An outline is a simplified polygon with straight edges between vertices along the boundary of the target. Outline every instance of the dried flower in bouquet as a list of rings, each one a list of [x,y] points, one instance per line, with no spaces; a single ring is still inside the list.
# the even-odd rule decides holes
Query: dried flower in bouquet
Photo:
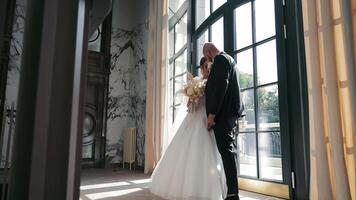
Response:
[[[190,101],[197,101],[202,97],[204,96],[205,87],[206,83],[206,80],[204,80],[198,77],[194,77],[191,73],[188,73],[187,78],[187,82],[180,91],[183,95],[188,97]]]

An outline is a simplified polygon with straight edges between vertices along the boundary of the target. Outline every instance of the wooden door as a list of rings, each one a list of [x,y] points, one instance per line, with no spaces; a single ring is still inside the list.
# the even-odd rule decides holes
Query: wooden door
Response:
[[[105,57],[103,53],[89,51],[88,60],[87,86],[86,93],[85,109],[84,122],[82,150],[82,166],[87,167],[103,167],[105,162],[105,152],[106,130],[106,109],[109,69],[107,69],[106,64]]]

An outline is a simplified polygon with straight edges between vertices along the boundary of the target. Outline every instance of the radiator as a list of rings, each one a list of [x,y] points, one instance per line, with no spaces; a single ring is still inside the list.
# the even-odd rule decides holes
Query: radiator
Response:
[[[123,134],[123,146],[124,144],[123,153],[123,168],[125,167],[125,163],[127,163],[129,164],[129,168],[131,171],[131,167],[132,163],[134,166],[134,170],[135,170],[135,166],[136,162],[135,163],[136,157],[136,128],[125,128]]]

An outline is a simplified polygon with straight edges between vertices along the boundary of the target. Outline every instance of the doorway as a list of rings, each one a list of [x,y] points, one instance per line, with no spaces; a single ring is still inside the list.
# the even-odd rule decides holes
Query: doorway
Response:
[[[240,81],[246,116],[239,121],[240,126],[238,139],[237,143],[240,148],[239,154],[240,182],[241,187],[247,187],[249,190],[259,190],[258,192],[264,193],[285,198],[289,198],[289,183],[288,174],[290,174],[289,161],[289,135],[287,127],[287,106],[285,96],[286,93],[283,80],[286,75],[285,71],[283,42],[284,38],[284,25],[280,23],[283,17],[282,13],[278,11],[283,9],[283,5],[277,1],[271,0],[257,0],[253,1],[247,1],[235,8],[235,43],[234,54],[240,74]],[[259,185],[258,189],[251,187],[257,183]]]
[[[195,18],[192,23],[193,29],[192,39],[194,47],[193,62],[197,66],[202,53],[202,49],[205,42],[213,42],[218,48],[223,50],[235,58],[240,74],[240,86],[245,108],[245,117],[239,120],[239,135],[236,142],[239,149],[237,163],[239,170],[239,188],[245,190],[288,199],[290,194],[291,181],[292,177],[290,159],[290,147],[288,125],[288,111],[287,98],[285,52],[286,27],[284,23],[284,13],[285,1],[269,0],[244,0],[236,1],[206,0],[197,0],[192,5]]]
[[[85,107],[84,122],[82,142],[82,167],[104,167],[105,161],[105,149],[106,133],[105,129],[106,125],[106,108],[109,72],[109,71],[105,65],[105,58],[102,53],[93,51],[89,51],[88,56],[88,63],[87,67],[88,71],[87,76],[87,84],[85,102]]]
[[[86,80],[86,87],[83,130],[82,135],[82,159],[81,164],[82,168],[105,168],[106,135],[107,103],[110,68],[111,20],[112,22],[112,14],[110,13],[103,22],[91,35],[88,40],[88,52]]]

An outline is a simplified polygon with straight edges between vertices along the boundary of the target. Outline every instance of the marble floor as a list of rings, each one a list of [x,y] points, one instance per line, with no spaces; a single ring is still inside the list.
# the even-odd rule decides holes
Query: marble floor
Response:
[[[124,170],[117,168],[112,169],[83,169],[82,172],[80,200],[165,200],[154,195],[150,192],[148,188],[148,184],[150,180],[148,175],[141,172]],[[280,199],[257,194],[244,191],[240,191],[240,200],[278,200]]]

